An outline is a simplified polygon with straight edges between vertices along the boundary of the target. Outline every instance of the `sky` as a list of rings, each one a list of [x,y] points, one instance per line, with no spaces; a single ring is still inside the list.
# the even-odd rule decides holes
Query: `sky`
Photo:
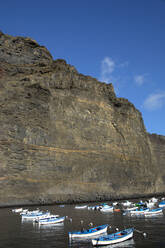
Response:
[[[44,45],[50,52],[54,59],[64,58],[67,63],[73,65],[81,73],[97,78],[99,81],[113,84],[117,97],[123,97],[129,99],[142,114],[146,130],[150,133],[165,135],[165,0],[59,0],[45,0],[47,1],[31,0],[26,1],[20,0],[6,0],[1,2],[0,29],[3,33],[15,36],[22,36],[29,37],[37,41],[40,45]]]

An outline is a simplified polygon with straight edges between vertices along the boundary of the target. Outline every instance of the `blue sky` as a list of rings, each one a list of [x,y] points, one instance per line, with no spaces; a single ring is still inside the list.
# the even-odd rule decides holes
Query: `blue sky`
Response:
[[[41,45],[45,45],[51,53],[54,59],[61,58],[65,59],[68,63],[74,65],[79,72],[91,76],[108,83],[112,82],[117,96],[126,98],[134,104],[137,109],[141,112],[147,131],[151,133],[155,133],[165,135],[165,31],[165,0],[59,0],[36,1],[9,0],[1,1],[0,30],[5,33],[16,36],[24,36],[33,38]]]

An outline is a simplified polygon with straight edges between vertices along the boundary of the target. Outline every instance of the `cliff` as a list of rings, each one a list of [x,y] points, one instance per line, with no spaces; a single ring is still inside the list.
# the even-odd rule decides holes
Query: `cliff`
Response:
[[[69,65],[63,60],[53,60],[48,50],[30,38],[9,36],[0,32],[0,202],[1,206],[25,204],[42,204],[105,200],[119,198],[124,198],[163,193],[165,182],[165,175],[160,172],[164,165],[163,154],[165,147],[164,136],[162,143],[146,132],[141,114],[128,100],[116,97],[112,84],[102,83],[91,77],[80,74],[73,66]],[[161,160],[159,155],[160,147],[162,152]]]

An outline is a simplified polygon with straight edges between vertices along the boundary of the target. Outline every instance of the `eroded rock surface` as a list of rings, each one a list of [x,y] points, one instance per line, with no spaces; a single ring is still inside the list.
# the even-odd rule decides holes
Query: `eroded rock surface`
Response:
[[[0,205],[37,204],[64,202],[91,201],[128,197],[144,196],[150,194],[163,193],[165,182],[165,172],[162,176],[159,169],[159,147],[157,151],[157,143],[146,131],[140,112],[126,99],[116,97],[112,84],[102,83],[91,77],[79,74],[73,66],[69,65],[63,60],[54,60],[46,48],[37,44],[37,42],[25,37],[14,37],[1,33],[0,38]],[[163,170],[164,164],[162,155],[160,165]],[[160,148],[164,151],[165,144],[163,142]]]

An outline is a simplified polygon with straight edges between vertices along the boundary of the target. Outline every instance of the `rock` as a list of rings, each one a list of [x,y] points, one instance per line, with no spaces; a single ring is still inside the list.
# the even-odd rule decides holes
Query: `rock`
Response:
[[[0,32],[0,159],[1,163],[0,172],[0,206],[38,204],[65,203],[118,199],[158,194],[163,193],[164,182],[164,174],[160,172],[159,168],[163,168],[164,137],[161,137],[161,143],[155,136],[148,134],[145,128],[141,114],[127,99],[117,98],[112,85],[103,83],[94,78],[80,74],[73,66],[67,64],[65,60],[59,59],[54,61],[47,49],[39,45],[30,38],[9,36]],[[161,148],[161,156],[158,155]]]

